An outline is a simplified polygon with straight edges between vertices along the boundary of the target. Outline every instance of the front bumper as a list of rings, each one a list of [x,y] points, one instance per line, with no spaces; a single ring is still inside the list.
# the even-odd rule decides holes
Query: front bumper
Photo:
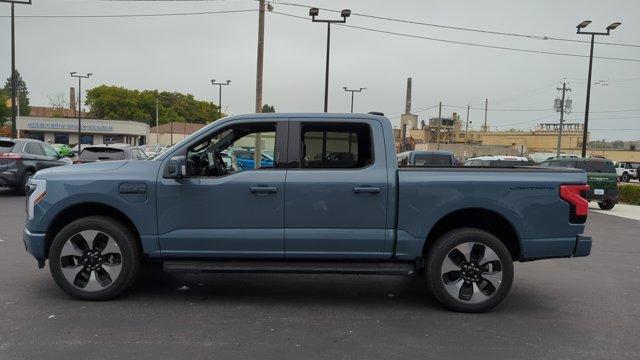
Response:
[[[573,253],[573,257],[584,257],[589,255],[591,251],[592,243],[592,239],[590,236],[578,235],[576,239],[576,242],[575,247]]]
[[[30,253],[38,262],[38,266],[43,269],[46,258],[46,234],[40,233],[31,233],[26,227],[23,231],[23,241],[25,245],[26,251]]]

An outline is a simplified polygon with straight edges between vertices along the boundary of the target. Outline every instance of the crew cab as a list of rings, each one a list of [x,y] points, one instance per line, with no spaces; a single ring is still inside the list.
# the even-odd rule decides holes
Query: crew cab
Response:
[[[42,268],[47,260],[54,280],[65,292],[79,299],[104,300],[116,297],[132,285],[143,260],[161,262],[165,271],[173,273],[251,272],[407,275],[424,274],[429,291],[447,308],[465,312],[485,311],[497,305],[508,294],[514,275],[513,261],[589,256],[592,239],[583,235],[589,203],[580,195],[587,190],[585,171],[576,169],[521,167],[499,168],[475,167],[397,167],[392,124],[385,116],[365,114],[288,114],[276,113],[227,117],[209,124],[150,161],[115,161],[90,163],[40,171],[30,180],[23,242]],[[258,141],[257,151],[273,152],[273,165],[238,171],[226,167],[220,155],[223,150]]]

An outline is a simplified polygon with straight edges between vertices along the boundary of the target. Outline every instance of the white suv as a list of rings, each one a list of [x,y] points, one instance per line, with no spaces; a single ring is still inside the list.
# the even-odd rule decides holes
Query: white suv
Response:
[[[640,163],[636,162],[618,162],[615,166],[617,174],[622,182],[628,182],[632,179],[638,179],[637,171],[639,166],[640,168]]]

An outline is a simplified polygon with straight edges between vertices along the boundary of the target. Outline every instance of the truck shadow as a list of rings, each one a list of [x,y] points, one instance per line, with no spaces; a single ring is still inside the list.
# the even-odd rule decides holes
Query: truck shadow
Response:
[[[0,198],[14,198],[25,197],[22,195],[16,194],[12,189],[0,187]]]

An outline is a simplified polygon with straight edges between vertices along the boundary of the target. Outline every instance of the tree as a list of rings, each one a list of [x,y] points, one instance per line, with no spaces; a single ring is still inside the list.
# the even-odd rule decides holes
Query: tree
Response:
[[[102,85],[89,90],[86,95],[85,103],[90,109],[90,117],[96,118],[129,120],[149,123],[151,127],[155,125],[155,106],[158,99],[159,124],[171,122],[187,122],[204,124],[216,120],[224,115],[219,112],[218,106],[210,102],[197,100],[190,94],[152,90],[138,91],[115,86]]]
[[[47,95],[49,103],[53,110],[53,117],[64,117],[63,109],[67,109],[67,103],[65,95],[63,92],[58,92],[53,94]]]
[[[11,108],[10,108],[6,106],[9,99],[10,99],[10,95],[8,95],[4,89],[0,89],[0,127],[4,125],[11,117]]]
[[[15,70],[16,82],[17,87],[18,101],[20,110],[19,115],[22,116],[29,116],[30,112],[29,99],[29,92],[26,84],[17,70]],[[12,85],[11,76],[6,81],[3,89],[10,99],[11,97]]]
[[[276,112],[275,107],[267,104],[264,104],[262,108],[262,113],[274,113]]]

